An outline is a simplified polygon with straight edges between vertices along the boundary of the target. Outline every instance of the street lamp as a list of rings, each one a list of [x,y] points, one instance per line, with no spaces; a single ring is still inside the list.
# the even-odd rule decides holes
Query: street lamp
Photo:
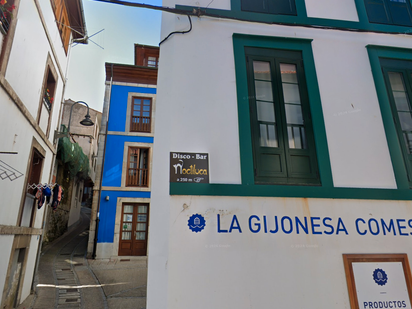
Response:
[[[90,126],[94,125],[93,121],[90,119],[89,108],[88,104],[82,101],[78,101],[74,103],[73,103],[70,110],[70,115],[68,124],[68,128],[67,132],[60,132],[56,130],[55,131],[54,138],[54,142],[59,138],[67,136],[70,132],[70,127],[71,123],[72,111],[75,104],[81,103],[87,106],[87,113],[85,117],[80,123],[81,124],[84,126]]]

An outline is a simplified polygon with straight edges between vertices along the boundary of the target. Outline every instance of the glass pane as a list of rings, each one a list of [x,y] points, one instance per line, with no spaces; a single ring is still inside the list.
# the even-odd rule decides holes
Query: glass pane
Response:
[[[408,154],[411,154],[412,152],[412,133],[407,133],[403,132],[405,133],[403,134],[406,147]]]
[[[122,240],[131,240],[131,232],[122,232]]]
[[[123,230],[126,231],[131,231],[132,229],[132,223],[123,223]]]
[[[138,214],[137,221],[138,222],[146,222],[147,220],[147,215],[143,214]]]
[[[123,222],[132,222],[133,220],[133,215],[131,214],[124,214],[123,217]]]
[[[285,110],[286,114],[287,124],[303,124],[303,119],[302,110],[300,105],[297,105],[285,104]]]
[[[150,111],[150,106],[143,106],[143,111]]]
[[[303,149],[308,149],[307,143],[306,139],[305,128],[301,128],[301,132],[303,147]]]
[[[269,62],[253,61],[254,73],[254,78],[257,79],[262,80],[266,80],[270,81],[271,80],[270,69],[270,64]]]
[[[255,81],[256,96],[255,100],[273,101],[272,88],[272,86],[271,82],[259,81]]]
[[[399,112],[398,114],[402,130],[405,131],[412,131],[412,120],[411,113],[407,112]]]
[[[150,103],[151,101],[146,99],[142,102],[144,102],[144,105],[150,105]]]
[[[296,65],[292,64],[280,64],[281,76],[282,82],[298,84],[297,83]]]
[[[260,145],[264,147],[278,147],[278,143],[276,135],[276,130],[274,125],[272,125],[260,124]]]
[[[282,86],[283,87],[284,101],[286,103],[300,103],[300,98],[299,89],[297,84],[289,84],[283,83]]]
[[[298,149],[302,149],[302,144],[300,131],[300,127],[293,127],[293,131],[295,144],[295,148]]]
[[[140,110],[138,111],[133,111],[133,116],[140,116]]]
[[[407,148],[408,153],[411,154],[412,152],[412,133],[403,134],[405,135],[405,137]]]
[[[145,240],[145,237],[146,233],[144,232],[136,232],[136,240]]]
[[[147,213],[147,206],[143,205],[139,205],[138,208],[138,213]]]
[[[388,72],[389,77],[392,90],[395,91],[405,91],[405,87],[404,86],[402,73],[396,72]]]
[[[123,209],[124,209],[124,213],[133,213],[133,206],[129,205],[125,205]]]
[[[410,108],[407,96],[405,92],[393,92],[394,99],[396,104],[396,107],[398,111],[410,111]]]
[[[136,231],[145,231],[146,229],[146,223],[137,223],[136,227]]]
[[[274,107],[273,103],[267,102],[258,101],[256,102],[257,106],[257,112],[258,120],[261,121],[271,122],[275,122],[275,116]]]
[[[288,132],[288,138],[289,144],[289,148],[294,149],[295,147],[295,145],[293,135],[292,127],[288,126],[287,130]]]

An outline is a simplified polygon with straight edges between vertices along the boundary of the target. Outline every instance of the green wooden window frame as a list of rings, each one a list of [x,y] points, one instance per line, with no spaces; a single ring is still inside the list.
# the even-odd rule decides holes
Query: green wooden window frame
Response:
[[[363,31],[374,31],[386,33],[400,33],[407,34],[411,33],[411,26],[398,25],[397,23],[390,24],[388,23],[376,23],[369,21],[367,10],[365,4],[365,0],[354,0],[359,19],[359,21],[354,21],[331,19],[326,18],[308,17],[306,9],[305,0],[295,0],[296,15],[278,14],[271,14],[259,12],[255,12],[242,10],[242,0],[230,0],[231,10],[226,10],[210,8],[201,8],[202,12],[211,14],[217,17],[267,23],[280,23],[286,25],[303,25],[319,27],[326,27],[334,29],[353,31],[355,29]],[[176,5],[176,9],[192,12],[200,7],[180,5]],[[412,6],[412,0],[405,0],[408,6]]]
[[[244,11],[260,13],[276,14],[291,15],[297,15],[295,0],[241,0],[241,10]]]
[[[316,185],[320,184],[315,147],[314,136],[312,127],[309,102],[304,72],[302,55],[300,51],[245,47],[247,69],[251,127],[254,163],[255,183],[260,184],[307,184]]]
[[[411,7],[410,0],[364,0],[365,6],[367,13],[369,22],[373,23],[404,26],[412,26],[412,12]]]
[[[412,104],[412,61],[385,59],[380,59],[383,74],[386,86],[394,123],[396,130],[408,178],[409,186],[412,187]]]
[[[411,184],[408,173],[407,161],[400,137],[399,127],[394,120],[394,114],[393,103],[390,102],[393,100],[392,94],[388,90],[385,74],[385,70],[392,69],[399,69],[403,70],[408,68],[400,68],[399,66],[412,62],[412,49],[396,48],[372,45],[368,45],[367,48],[371,65],[372,72],[379,101],[380,108],[386,136],[393,167],[398,189],[398,191],[410,191]]]

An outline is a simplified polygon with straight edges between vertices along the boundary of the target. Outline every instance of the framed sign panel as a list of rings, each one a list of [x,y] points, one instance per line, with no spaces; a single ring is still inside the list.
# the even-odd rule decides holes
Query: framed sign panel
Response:
[[[344,254],[343,257],[351,308],[355,309],[396,308],[412,309],[411,274],[407,254]]]

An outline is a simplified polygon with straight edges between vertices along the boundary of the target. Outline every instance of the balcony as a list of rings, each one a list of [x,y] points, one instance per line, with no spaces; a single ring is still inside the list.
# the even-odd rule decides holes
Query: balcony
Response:
[[[150,132],[151,130],[151,117],[136,116],[132,116],[131,126],[130,131],[133,132]]]
[[[147,187],[148,185],[148,169],[142,168],[143,169],[137,168],[130,168],[129,167],[126,181],[126,185],[128,186],[143,187]]]

